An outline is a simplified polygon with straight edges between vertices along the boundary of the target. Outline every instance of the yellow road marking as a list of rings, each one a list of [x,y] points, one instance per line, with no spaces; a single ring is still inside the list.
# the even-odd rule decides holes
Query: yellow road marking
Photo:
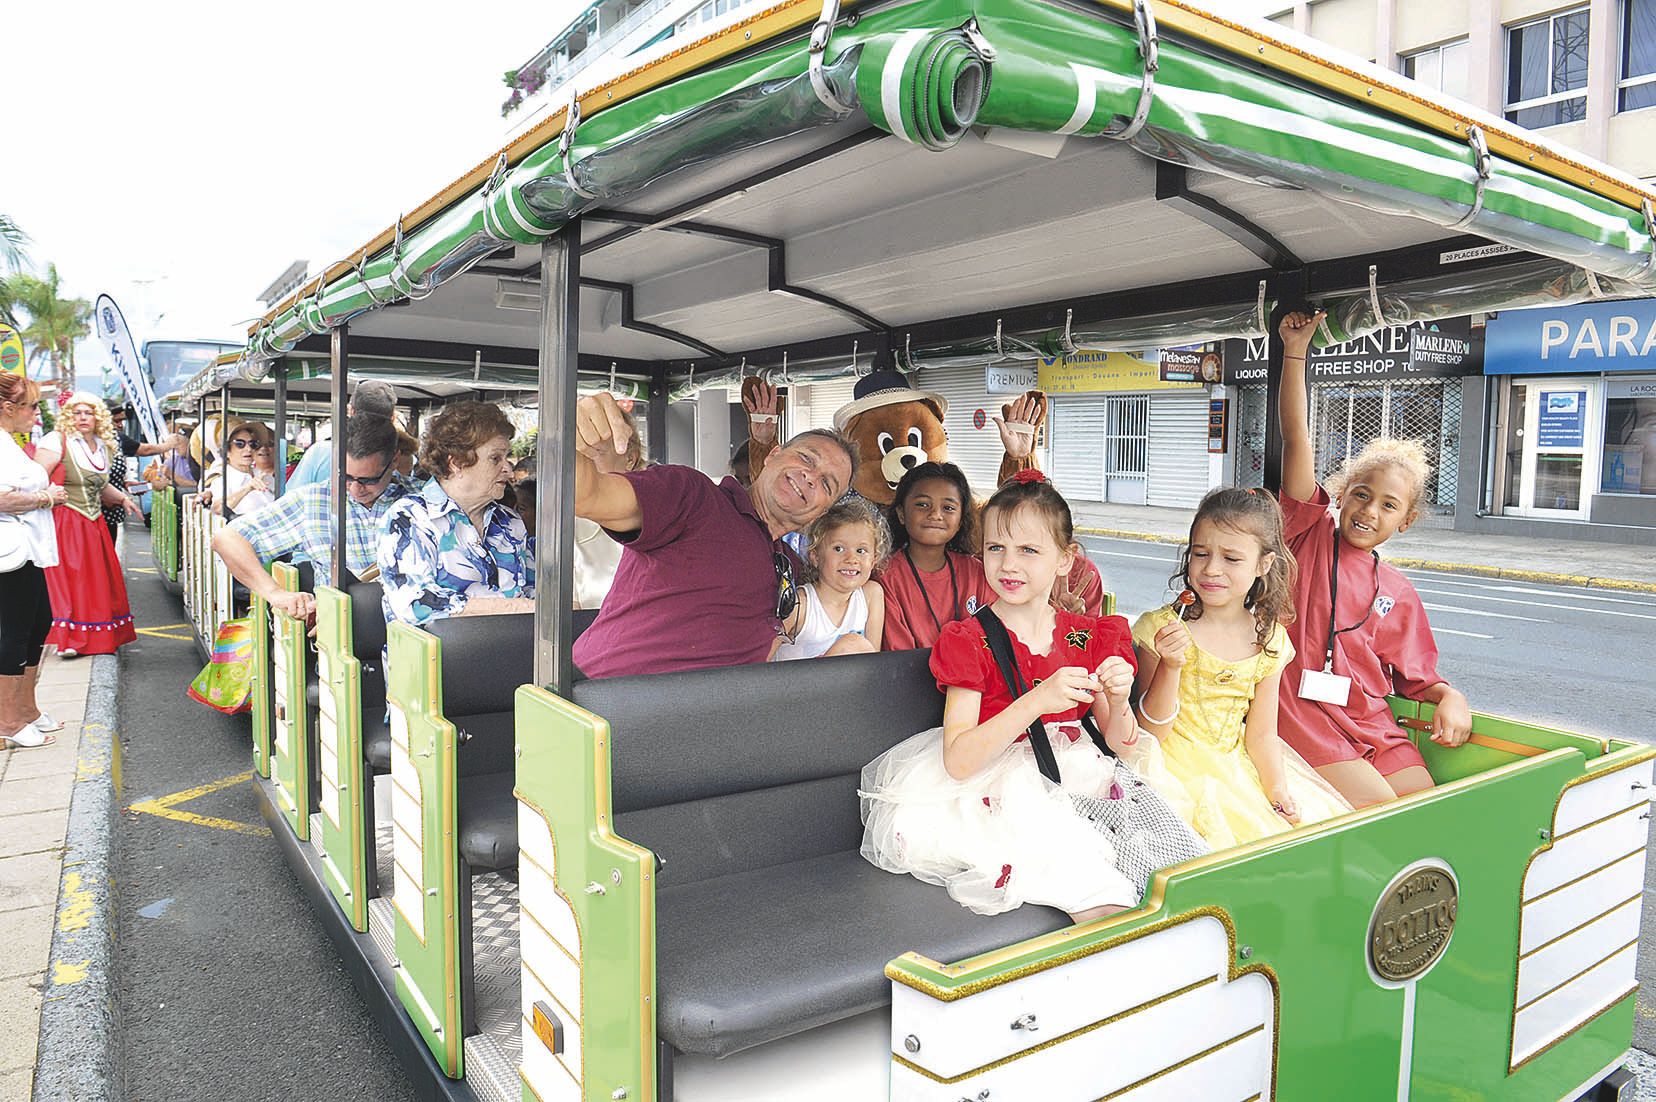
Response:
[[[253,775],[250,770],[162,797],[133,803],[126,810],[152,815],[175,821],[257,836],[269,836],[269,831],[265,827],[217,817],[206,816],[178,809],[178,805],[250,780]]]
[[[135,629],[136,634],[172,640],[193,641],[193,636],[188,634],[171,634],[172,629],[188,627],[188,624],[174,624],[154,627],[140,628]]]
[[[128,568],[130,572],[139,573],[155,573],[154,568],[141,568],[131,567],[133,568]]]

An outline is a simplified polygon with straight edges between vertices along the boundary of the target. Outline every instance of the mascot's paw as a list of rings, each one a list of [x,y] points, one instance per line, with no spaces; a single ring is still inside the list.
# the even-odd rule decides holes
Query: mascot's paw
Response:
[[[1000,433],[1004,454],[997,481],[1004,482],[1019,471],[1037,466],[1034,453],[1040,430],[1047,417],[1048,407],[1047,396],[1042,392],[1033,390],[1002,406],[1002,416],[994,419]]]

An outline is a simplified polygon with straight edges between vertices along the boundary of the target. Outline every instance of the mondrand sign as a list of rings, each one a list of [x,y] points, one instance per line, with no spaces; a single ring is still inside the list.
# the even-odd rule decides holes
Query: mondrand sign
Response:
[[[1450,378],[1482,373],[1481,343],[1472,336],[1469,318],[1458,319],[1389,328],[1345,343],[1312,350],[1308,358],[1308,375],[1312,382],[1364,382],[1403,379]],[[1265,381],[1268,347],[1266,338],[1224,342],[1224,382],[1232,385]]]

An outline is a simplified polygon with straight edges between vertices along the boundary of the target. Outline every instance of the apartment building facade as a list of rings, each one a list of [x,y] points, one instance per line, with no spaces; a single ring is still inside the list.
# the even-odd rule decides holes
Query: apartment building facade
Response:
[[[1507,312],[1473,320],[1484,336],[1482,372],[1459,380],[1458,472],[1453,481],[1453,524],[1458,529],[1656,545],[1656,299]],[[1269,16],[1275,22],[1393,70],[1645,180],[1656,179],[1656,0],[1594,0],[1562,4],[1554,0],[1313,0],[1282,8]]]

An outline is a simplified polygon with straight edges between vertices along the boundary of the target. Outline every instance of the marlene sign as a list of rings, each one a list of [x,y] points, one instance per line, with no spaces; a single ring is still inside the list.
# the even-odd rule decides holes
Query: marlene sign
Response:
[[[1656,300],[1635,300],[1564,307],[1503,311],[1491,317],[1487,325],[1486,366],[1487,374],[1560,374],[1651,370],[1656,364]]]
[[[1312,349],[1308,359],[1308,376],[1312,382],[1367,381],[1391,379],[1455,377],[1478,373],[1479,364],[1468,318],[1461,318],[1385,329],[1338,345]],[[1232,385],[1266,381],[1267,342],[1265,338],[1226,341],[1224,347],[1224,381]]]

